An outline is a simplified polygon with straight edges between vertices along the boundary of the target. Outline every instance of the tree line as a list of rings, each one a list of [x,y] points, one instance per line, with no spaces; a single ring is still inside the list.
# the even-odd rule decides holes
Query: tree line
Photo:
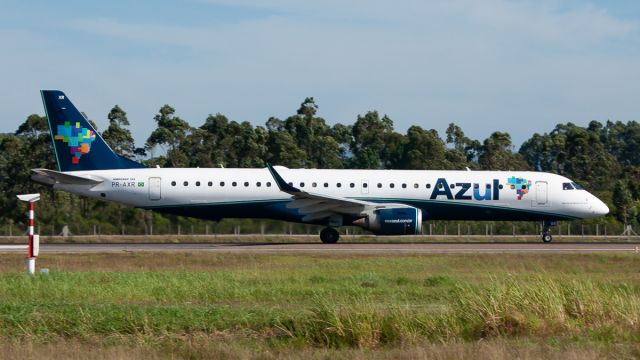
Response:
[[[296,168],[419,169],[535,170],[561,174],[576,181],[607,203],[612,211],[603,222],[637,224],[640,220],[640,126],[637,121],[591,121],[585,128],[571,123],[559,124],[544,135],[535,133],[516,150],[509,133],[497,131],[482,141],[467,137],[461,127],[453,123],[449,124],[443,137],[435,130],[413,125],[403,134],[394,129],[394,120],[373,110],[357,117],[352,125],[337,123],[331,126],[317,114],[318,106],[312,97],[307,97],[295,113],[284,119],[270,117],[263,126],[231,120],[222,114],[209,115],[201,126],[194,126],[175,114],[175,109],[168,105],[162,106],[154,117],[156,125],[142,148],[137,148],[128,128],[130,124],[125,111],[116,104],[107,115],[109,126],[100,134],[116,152],[150,166],[175,167],[263,167],[266,162]],[[44,199],[38,205],[38,223],[55,229],[69,223],[72,231],[89,232],[88,228],[98,223],[103,233],[118,233],[125,225],[148,233],[152,225],[172,228],[193,226],[196,220],[158,214],[54,191],[29,181],[31,168],[56,168],[47,121],[44,116],[34,114],[28,116],[14,133],[0,134],[0,207],[0,225],[10,223],[23,224],[25,207],[16,200],[16,193],[41,192]]]

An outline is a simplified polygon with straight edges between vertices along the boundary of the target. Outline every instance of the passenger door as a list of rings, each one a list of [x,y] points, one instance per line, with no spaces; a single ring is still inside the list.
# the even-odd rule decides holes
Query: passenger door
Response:
[[[535,206],[547,206],[548,204],[548,183],[545,181],[538,181],[535,183],[536,195]]]
[[[161,178],[157,177],[150,177],[149,180],[149,199],[152,200],[160,200],[161,198]]]

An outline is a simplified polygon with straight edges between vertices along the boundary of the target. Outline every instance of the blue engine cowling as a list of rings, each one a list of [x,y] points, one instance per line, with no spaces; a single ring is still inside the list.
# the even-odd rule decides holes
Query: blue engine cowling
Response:
[[[395,208],[388,208],[373,210],[364,218],[353,223],[373,232],[377,235],[415,235],[421,233],[422,225],[422,214],[421,210],[413,207],[399,207]]]

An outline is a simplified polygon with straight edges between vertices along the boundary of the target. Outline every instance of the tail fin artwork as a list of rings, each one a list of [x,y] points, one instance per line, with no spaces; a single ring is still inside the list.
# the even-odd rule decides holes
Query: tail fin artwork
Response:
[[[52,138],[55,155],[59,170],[64,172],[69,171],[96,170],[140,168],[145,166],[119,155],[114,152],[62,91],[54,90],[40,90]]]

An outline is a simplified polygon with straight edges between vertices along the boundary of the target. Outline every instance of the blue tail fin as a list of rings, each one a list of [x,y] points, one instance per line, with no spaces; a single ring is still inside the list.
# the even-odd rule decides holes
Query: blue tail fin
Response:
[[[60,171],[100,170],[115,169],[141,168],[145,166],[121,156],[114,152],[85,118],[76,108],[62,91],[54,90],[42,90],[41,93],[43,102],[48,120],[58,167]]]

